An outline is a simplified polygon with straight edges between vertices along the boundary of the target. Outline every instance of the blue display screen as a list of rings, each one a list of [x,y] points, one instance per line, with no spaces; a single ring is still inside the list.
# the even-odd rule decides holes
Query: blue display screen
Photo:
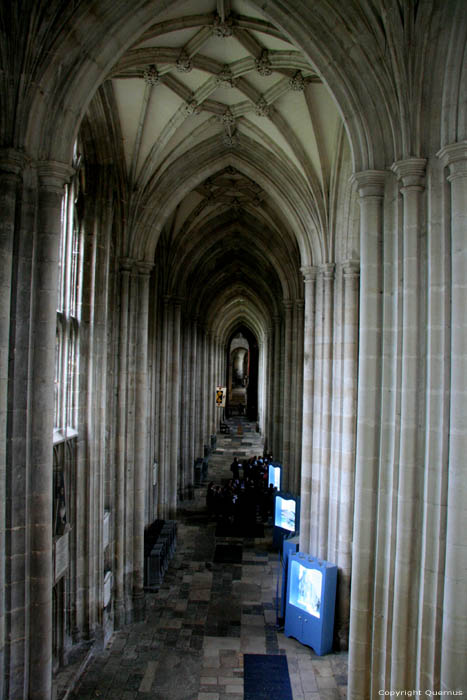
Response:
[[[290,578],[289,599],[289,603],[307,612],[317,618],[320,618],[322,591],[322,584],[323,574],[319,569],[309,568],[294,560],[291,565]]]
[[[295,532],[296,508],[296,501],[293,499],[286,499],[280,496],[276,496],[275,505],[275,526],[282,528],[291,532]]]
[[[281,471],[280,467],[276,467],[270,464],[268,468],[268,485],[273,485],[276,489],[280,490],[280,483]]]

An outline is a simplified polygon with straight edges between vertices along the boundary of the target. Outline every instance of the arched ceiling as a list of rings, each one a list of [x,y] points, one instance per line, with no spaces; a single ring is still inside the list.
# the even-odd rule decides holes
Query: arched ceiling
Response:
[[[330,193],[337,163],[342,154],[342,123],[334,101],[305,56],[247,0],[194,0],[170,5],[116,63],[107,81],[119,119],[128,187],[128,249],[138,256],[159,256],[162,245],[167,276],[167,292],[185,298],[191,311],[228,332],[239,314],[247,317],[249,326],[264,333],[273,316],[281,312],[281,301],[302,297],[301,265],[311,263],[313,258],[326,262],[330,254]],[[225,318],[219,325],[219,314]]]

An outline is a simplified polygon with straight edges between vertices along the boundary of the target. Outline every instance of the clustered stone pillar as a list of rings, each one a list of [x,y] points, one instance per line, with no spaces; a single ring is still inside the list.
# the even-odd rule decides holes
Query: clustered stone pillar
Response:
[[[304,343],[304,299],[299,299],[295,301],[294,315],[294,335],[295,341],[293,365],[294,374],[293,397],[292,395],[293,409],[292,436],[291,443],[291,469],[292,473],[291,486],[293,493],[298,495],[300,491],[302,425],[303,415],[303,403],[302,399],[303,383]]]
[[[6,601],[5,591],[8,585],[13,599],[15,582],[24,580],[24,570],[13,572],[13,557],[5,551],[5,529],[12,540],[11,552],[15,552],[14,541],[15,534],[24,538],[25,525],[23,512],[20,522],[13,507],[10,516],[6,522],[6,502],[8,494],[6,482],[7,435],[8,386],[10,329],[11,290],[14,236],[17,225],[17,205],[22,183],[22,174],[25,164],[25,157],[12,149],[2,150],[0,152],[0,675],[2,679],[9,675],[9,683],[15,688],[15,676],[20,673],[23,678],[24,654],[19,651],[24,647],[16,637],[24,637],[21,625],[17,626],[17,635],[7,632],[5,623]],[[16,610],[19,617],[19,611],[26,604],[16,597]],[[23,474],[15,470],[17,482],[23,479]],[[2,683],[0,679],[0,697],[2,694]],[[15,403],[15,408],[19,414],[19,405]],[[23,395],[22,402],[27,398]]]
[[[449,466],[447,513],[445,584],[444,592],[442,634],[443,640],[441,666],[441,691],[461,690],[465,681],[465,657],[467,649],[467,606],[465,593],[467,561],[465,540],[467,529],[467,481],[466,476],[467,430],[467,233],[467,140],[444,147],[439,155],[445,165],[449,167],[449,180],[451,188],[451,368]]]
[[[419,461],[419,430],[420,422],[418,394],[420,382],[420,326],[421,318],[419,280],[421,221],[421,198],[424,188],[425,160],[413,158],[393,164],[393,170],[402,182],[403,210],[402,316],[403,320],[401,358],[400,430],[396,545],[394,567],[394,620],[392,632],[391,683],[393,688],[402,689],[415,686],[415,677],[412,659],[406,650],[415,648],[418,625],[418,589],[419,573],[418,558],[421,523],[419,512],[421,475]]]
[[[171,411],[166,415],[170,415],[169,426],[170,437],[169,448],[170,491],[169,508],[169,517],[175,518],[176,514],[178,490],[179,468],[180,438],[180,398],[181,388],[180,365],[181,346],[180,342],[181,338],[181,300],[177,298],[173,302],[172,342],[170,351],[172,358],[172,370],[170,390],[171,402]]]
[[[273,443],[273,456],[277,459],[281,453],[282,445],[281,416],[281,375],[280,371],[281,363],[281,319],[279,315],[275,315],[273,319],[274,325],[274,380],[273,384],[274,390],[274,403],[273,401],[274,416],[272,437]]]
[[[331,264],[302,268],[305,282],[305,331],[304,354],[302,453],[300,550],[337,564],[339,572],[336,606],[335,632],[340,649],[347,648],[348,640],[353,507],[354,503],[354,484],[353,479],[355,452],[356,389],[358,307],[358,264],[351,261],[337,265]]]
[[[148,435],[148,333],[149,277],[153,265],[124,258],[120,262],[120,314],[119,333],[117,425],[117,447],[115,497],[116,503],[114,519],[115,527],[115,543],[114,596],[115,624],[117,628],[132,620],[142,619],[144,612],[144,530],[146,522],[145,492],[149,468]]]
[[[273,409],[274,405],[273,400],[273,391],[274,375],[273,352],[274,348],[273,343],[273,327],[271,324],[267,330],[267,364],[266,387],[265,422],[264,426],[265,440],[265,450],[269,452],[273,451],[272,442],[272,437],[274,429],[274,418]]]
[[[347,648],[348,644],[350,609],[350,590],[352,562],[353,523],[354,501],[354,479],[356,444],[357,380],[358,360],[359,287],[360,265],[352,260],[343,264],[343,317],[342,340],[342,375],[340,385],[341,394],[340,417],[340,432],[337,449],[340,463],[339,476],[335,498],[338,504],[335,526],[335,558],[339,566],[339,593],[336,603],[336,626],[341,648]]]
[[[383,290],[382,247],[383,221],[383,202],[386,172],[369,170],[354,175],[360,197],[360,239],[361,261],[359,359],[358,382],[358,409],[353,558],[352,569],[359,574],[353,577],[351,595],[351,612],[349,650],[349,692],[356,698],[367,698],[371,696],[370,666],[367,661],[372,655],[372,626],[369,622],[372,617],[374,587],[376,530],[375,525],[378,499],[379,457],[380,442],[379,435],[379,421],[381,401],[382,294]]]
[[[117,628],[125,625],[125,583],[124,579],[125,565],[125,525],[126,507],[125,503],[126,479],[126,441],[127,419],[127,363],[129,294],[130,282],[131,261],[124,258],[121,262],[120,277],[120,309],[119,342],[118,385],[117,432],[116,438],[117,448],[116,464],[115,507],[115,592],[114,596],[115,622]]]
[[[310,544],[310,533],[311,519],[305,515],[311,513],[312,483],[312,472],[313,422],[314,366],[314,339],[315,317],[315,296],[316,268],[309,266],[302,268],[305,284],[305,302],[304,355],[303,402],[303,416],[301,478],[301,507],[302,515],[300,531],[300,551],[307,551]]]
[[[289,482],[291,478],[290,472],[291,428],[292,398],[291,393],[292,366],[293,348],[293,302],[289,300],[283,301],[284,309],[284,341],[283,374],[282,413],[282,445],[281,458],[284,465],[283,476],[283,488],[289,489]]]
[[[52,482],[53,474],[51,437],[54,425],[54,388],[56,317],[62,201],[65,183],[72,173],[69,166],[54,162],[42,162],[37,165],[39,191],[36,248],[34,263],[34,278],[32,324],[32,379],[30,409],[31,421],[31,468],[29,478],[29,573],[30,618],[29,625],[30,642],[29,647],[29,695],[30,699],[49,697],[51,693],[52,643],[52,592],[53,582],[52,559]]]
[[[137,288],[136,339],[135,396],[135,452],[134,501],[134,556],[133,589],[134,607],[136,617],[141,618],[144,610],[144,538],[145,516],[145,493],[146,475],[149,468],[148,449],[148,318],[149,296],[149,276],[152,268],[152,264],[139,263],[136,267],[138,290]]]

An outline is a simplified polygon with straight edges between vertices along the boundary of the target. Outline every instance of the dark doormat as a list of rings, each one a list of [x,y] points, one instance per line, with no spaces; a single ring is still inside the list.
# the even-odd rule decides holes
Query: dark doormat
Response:
[[[288,668],[287,660],[286,656],[278,655],[244,654],[244,700],[293,700]]]
[[[242,562],[242,549],[243,549],[241,545],[216,545],[213,561],[216,563],[227,563],[238,564]]]

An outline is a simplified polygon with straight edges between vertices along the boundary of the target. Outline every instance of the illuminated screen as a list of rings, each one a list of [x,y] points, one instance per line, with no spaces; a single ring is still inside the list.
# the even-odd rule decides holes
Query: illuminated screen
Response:
[[[322,572],[317,569],[311,569],[301,565],[297,560],[292,561],[290,576],[289,603],[307,612],[315,617],[320,618],[320,614],[322,591]]]
[[[279,496],[276,496],[275,507],[275,526],[282,528],[289,531],[294,532],[295,528],[296,501],[292,499],[285,499]]]
[[[274,467],[273,465],[269,465],[268,470],[268,486],[272,484],[275,488],[280,489],[280,471],[281,471],[280,467]]]

